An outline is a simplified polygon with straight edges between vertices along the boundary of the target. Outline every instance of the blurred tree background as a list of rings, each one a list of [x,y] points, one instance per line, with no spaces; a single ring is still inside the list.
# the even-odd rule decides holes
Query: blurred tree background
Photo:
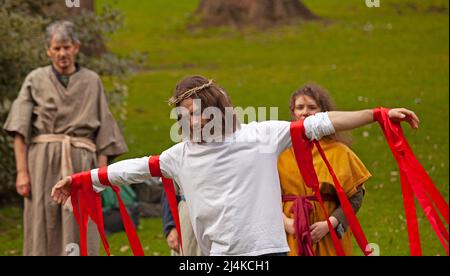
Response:
[[[0,123],[5,121],[12,102],[15,98],[26,75],[35,68],[49,64],[45,51],[44,35],[45,27],[52,21],[66,19],[73,21],[77,27],[83,50],[79,56],[78,62],[100,74],[106,82],[106,91],[112,111],[120,121],[124,121],[126,117],[126,99],[128,91],[124,81],[132,69],[139,64],[139,54],[135,53],[123,58],[107,51],[105,46],[107,37],[123,25],[123,15],[117,10],[113,9],[108,5],[104,5],[99,11],[95,12],[93,0],[87,0],[81,1],[82,9],[68,9],[65,5],[65,1],[49,0],[0,0]],[[8,203],[17,202],[19,199],[15,190],[15,161],[10,137],[0,128],[0,206]]]

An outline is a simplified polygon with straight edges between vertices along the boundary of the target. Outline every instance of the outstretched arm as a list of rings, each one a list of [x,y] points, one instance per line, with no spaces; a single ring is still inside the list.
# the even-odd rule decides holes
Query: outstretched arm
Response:
[[[140,183],[151,178],[152,176],[149,169],[149,157],[143,157],[145,158],[131,159],[118,162],[107,167],[106,171],[106,175],[110,183],[117,185],[126,185]],[[51,197],[58,203],[65,203],[70,195],[72,185],[82,185],[83,176],[89,175],[95,190],[98,192],[104,191],[105,187],[101,182],[99,175],[99,169],[94,169],[94,170],[83,172],[66,177],[61,180],[53,187]]]
[[[354,129],[374,122],[373,110],[362,110],[360,111],[353,111],[349,112],[333,111],[329,112],[329,117],[336,131],[344,131]],[[419,126],[419,119],[414,112],[404,108],[396,108],[390,110],[388,114],[390,119],[394,121],[405,121],[409,123],[413,129],[417,129]]]
[[[306,134],[306,136],[312,140],[319,140],[323,137],[341,131],[351,130],[374,122],[374,110],[362,110],[360,111],[332,111],[325,113],[318,113],[315,115],[307,117],[304,122]],[[405,121],[409,123],[413,129],[417,129],[419,126],[419,119],[414,112],[404,108],[390,109],[388,115],[391,120],[400,122]]]

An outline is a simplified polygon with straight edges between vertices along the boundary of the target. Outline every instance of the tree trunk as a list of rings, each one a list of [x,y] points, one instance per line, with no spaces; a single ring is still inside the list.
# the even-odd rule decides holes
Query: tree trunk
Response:
[[[201,17],[201,22],[208,26],[232,25],[237,27],[249,25],[263,26],[289,22],[297,19],[308,20],[312,20],[320,18],[313,13],[299,0],[202,0],[198,8],[197,12]]]

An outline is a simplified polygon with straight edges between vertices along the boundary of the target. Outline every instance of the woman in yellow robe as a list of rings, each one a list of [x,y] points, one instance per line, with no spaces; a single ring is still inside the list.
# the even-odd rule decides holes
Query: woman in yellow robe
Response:
[[[284,222],[290,249],[289,255],[293,256],[301,254],[306,255],[304,240],[307,233],[298,233],[296,238],[294,226],[293,199],[299,199],[310,208],[309,215],[309,225],[303,225],[309,231],[312,242],[312,254],[318,256],[328,256],[336,254],[323,211],[318,202],[313,199],[314,193],[311,188],[307,187],[298,169],[293,149],[291,148],[282,153],[279,159],[278,166],[283,197],[283,204]],[[340,133],[323,138],[320,143],[347,196],[356,214],[361,206],[364,193],[364,184],[371,176],[364,165],[348,146],[349,142]],[[313,152],[313,162],[319,180],[321,193],[324,198],[324,204],[331,223],[340,238],[341,243],[346,255],[353,255],[352,233],[348,226],[343,210],[339,203],[332,178],[325,164],[315,146]],[[335,109],[327,92],[319,86],[314,84],[308,84],[296,92],[291,96],[290,107],[292,120],[298,120],[303,119],[318,112],[331,111]],[[300,244],[300,251],[297,239],[301,239]]]

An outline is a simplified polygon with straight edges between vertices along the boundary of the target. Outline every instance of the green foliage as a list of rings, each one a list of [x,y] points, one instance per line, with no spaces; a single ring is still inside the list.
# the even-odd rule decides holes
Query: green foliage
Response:
[[[138,64],[140,56],[136,53],[123,57],[104,51],[103,46],[107,37],[121,27],[124,19],[121,13],[108,5],[104,5],[99,13],[85,10],[78,14],[68,14],[55,8],[57,0],[42,0],[38,1],[24,0],[0,0],[0,55],[0,123],[4,122],[11,104],[16,96],[25,77],[32,69],[50,63],[45,53],[44,31],[46,26],[55,20],[68,19],[75,23],[82,45],[82,53],[80,53],[78,61],[83,65],[99,73],[103,78],[106,84],[106,92],[112,111],[120,121],[124,121],[127,115],[126,106],[126,100],[128,93],[128,88],[124,83],[132,68]],[[0,129],[0,152],[1,156],[0,163],[0,204],[16,199],[15,192],[15,162],[10,138],[4,131]]]

